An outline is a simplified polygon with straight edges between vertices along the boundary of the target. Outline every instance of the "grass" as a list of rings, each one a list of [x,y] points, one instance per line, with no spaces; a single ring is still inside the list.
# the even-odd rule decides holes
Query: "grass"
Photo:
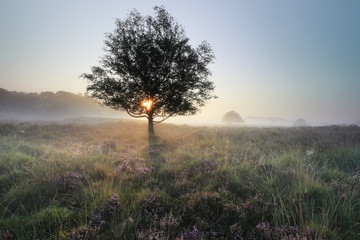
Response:
[[[0,239],[360,239],[360,128],[353,126],[341,127],[337,126],[293,128],[241,128],[193,127],[167,124],[157,125],[156,132],[159,138],[159,144],[148,146],[146,128],[142,121],[124,121],[92,124],[28,123],[0,123]]]

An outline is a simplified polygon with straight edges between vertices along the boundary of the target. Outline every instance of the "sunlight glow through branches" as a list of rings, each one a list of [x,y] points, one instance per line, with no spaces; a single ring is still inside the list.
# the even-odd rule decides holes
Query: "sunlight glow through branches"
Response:
[[[148,110],[148,111],[152,108],[153,102],[151,99],[146,100],[146,99],[142,102],[142,106]]]

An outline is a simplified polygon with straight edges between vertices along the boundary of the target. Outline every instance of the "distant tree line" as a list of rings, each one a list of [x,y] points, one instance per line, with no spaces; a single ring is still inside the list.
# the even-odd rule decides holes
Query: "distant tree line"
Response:
[[[0,120],[50,120],[61,119],[84,116],[85,117],[100,116],[104,117],[119,116],[122,114],[111,109],[99,106],[99,105],[85,95],[81,94],[75,94],[63,91],[53,92],[29,93],[10,91],[0,88]]]

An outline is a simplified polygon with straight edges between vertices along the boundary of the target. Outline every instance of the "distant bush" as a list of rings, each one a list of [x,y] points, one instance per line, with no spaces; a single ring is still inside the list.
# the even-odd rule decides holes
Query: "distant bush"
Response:
[[[305,119],[300,118],[296,120],[293,124],[295,127],[301,127],[308,126],[308,124]]]
[[[236,123],[243,123],[244,121],[238,113],[234,111],[229,111],[231,112],[227,112],[224,116],[223,115],[222,122],[226,122],[231,123],[231,122]]]

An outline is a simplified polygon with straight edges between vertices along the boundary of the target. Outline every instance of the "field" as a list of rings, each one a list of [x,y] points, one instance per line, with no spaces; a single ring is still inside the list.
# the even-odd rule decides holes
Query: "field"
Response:
[[[304,127],[300,128],[196,127],[162,124],[156,126],[155,130],[158,137],[158,143],[148,146],[146,124],[141,121],[124,121],[92,124],[28,123],[0,123],[0,239],[211,239],[360,239],[360,128],[355,126]]]

